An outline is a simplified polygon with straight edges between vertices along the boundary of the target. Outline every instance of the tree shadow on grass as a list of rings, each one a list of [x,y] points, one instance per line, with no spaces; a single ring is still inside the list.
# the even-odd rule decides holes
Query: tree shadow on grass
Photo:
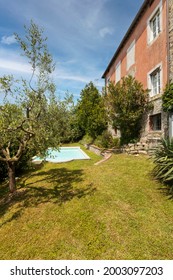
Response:
[[[23,180],[17,184],[19,185],[17,194],[13,196],[5,195],[7,187],[1,190],[1,195],[4,191],[4,198],[0,200],[0,217],[4,216],[4,215],[15,203],[17,206],[11,217],[4,221],[3,224],[11,221],[21,216],[23,210],[29,207],[35,207],[40,204],[51,203],[61,205],[75,198],[79,199],[88,195],[92,194],[96,189],[92,185],[92,183],[87,185],[79,185],[83,180],[83,170],[72,170],[65,168],[56,168],[54,169],[50,169],[47,171],[42,170],[38,172],[28,176],[25,180]],[[32,179],[32,182],[29,180]]]
[[[163,194],[166,198],[167,197],[168,200],[172,200],[173,198],[173,182],[170,183],[170,184],[162,182],[158,179],[156,177],[154,171],[152,171],[152,173],[151,171],[149,175],[151,176],[149,177],[152,181],[153,180],[157,183],[162,184],[162,187],[158,187],[157,189],[161,192],[162,196]]]
[[[9,192],[8,186],[8,182],[6,181],[0,184],[0,202],[2,198],[6,196]]]

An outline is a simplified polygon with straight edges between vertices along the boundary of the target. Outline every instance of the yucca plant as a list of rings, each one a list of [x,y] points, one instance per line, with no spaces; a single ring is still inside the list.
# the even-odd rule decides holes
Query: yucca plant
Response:
[[[170,141],[170,139],[162,139],[161,143],[157,148],[154,155],[154,160],[155,166],[153,172],[155,178],[160,181],[169,185],[170,185],[171,189],[173,189],[173,137]]]

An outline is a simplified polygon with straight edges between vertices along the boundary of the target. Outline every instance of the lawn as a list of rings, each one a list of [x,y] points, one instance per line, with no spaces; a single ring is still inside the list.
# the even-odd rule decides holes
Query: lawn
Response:
[[[13,200],[7,199],[6,185],[0,184],[0,259],[84,259],[100,259],[173,259],[173,201],[167,194],[162,185],[152,180],[150,173],[153,167],[152,161],[144,156],[113,155],[109,160],[99,165],[93,165],[102,158],[87,151],[92,160],[75,161],[61,164],[47,163],[43,166],[24,176],[18,181],[19,195]]]

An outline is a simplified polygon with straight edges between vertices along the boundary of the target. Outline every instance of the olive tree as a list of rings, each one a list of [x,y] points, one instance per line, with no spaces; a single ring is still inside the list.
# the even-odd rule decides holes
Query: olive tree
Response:
[[[39,153],[44,154],[49,146],[55,147],[59,144],[58,122],[57,107],[55,97],[55,86],[51,78],[51,74],[54,70],[54,65],[52,57],[47,48],[46,38],[44,36],[42,28],[38,27],[35,23],[31,21],[30,26],[25,28],[25,35],[22,39],[17,33],[15,36],[17,42],[22,50],[22,54],[26,57],[31,68],[31,75],[28,80],[23,78],[16,80],[12,75],[0,77],[0,90],[4,92],[5,95],[3,103],[0,107],[0,160],[6,163],[8,168],[9,184],[9,188],[12,193],[16,191],[15,172],[15,166],[27,148],[34,149]]]

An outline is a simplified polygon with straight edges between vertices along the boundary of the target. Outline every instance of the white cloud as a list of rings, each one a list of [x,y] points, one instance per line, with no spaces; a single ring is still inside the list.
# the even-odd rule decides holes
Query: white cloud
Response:
[[[77,67],[77,66],[78,61],[74,67],[70,67],[70,62],[69,64],[63,63],[59,63],[53,75],[56,80],[68,81],[75,82],[81,84],[86,84],[93,80],[98,80],[101,75],[100,72],[98,76],[98,70],[93,67],[90,70],[90,61],[88,65],[87,61],[85,64],[84,70],[83,67]],[[96,78],[97,76],[97,79]]]
[[[14,73],[12,72],[24,73],[31,73],[31,67],[27,62],[27,60],[16,51],[10,48],[11,49],[2,48],[1,46],[0,51],[0,68],[1,74],[3,71],[5,75],[6,73],[6,71],[11,72],[12,75]]]
[[[24,73],[29,73],[27,74],[31,73],[31,70],[29,66],[28,65],[28,64],[20,62],[8,60],[6,59],[0,58],[0,68],[12,71]]]
[[[12,36],[3,36],[1,39],[1,43],[9,45],[16,43],[16,40],[14,35],[10,35]]]
[[[107,35],[112,35],[113,33],[113,29],[108,27],[103,27],[105,28],[101,28],[99,31],[99,35],[103,38]]]
[[[76,81],[77,82],[87,83],[92,80],[88,77],[88,79],[86,76],[72,75],[68,73],[63,73],[65,74],[58,74],[55,76],[59,79],[64,80]]]

